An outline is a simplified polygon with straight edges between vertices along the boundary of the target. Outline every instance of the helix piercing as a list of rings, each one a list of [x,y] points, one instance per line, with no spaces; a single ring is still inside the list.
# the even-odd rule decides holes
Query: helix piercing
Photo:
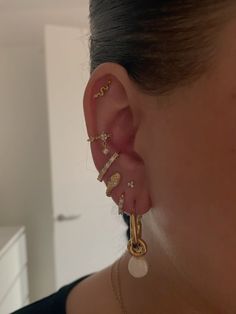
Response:
[[[111,83],[111,80],[108,80],[107,84],[101,87],[98,93],[94,95],[94,98],[96,98],[104,96],[105,92],[108,91],[109,88]]]
[[[107,133],[103,131],[100,135],[96,136],[91,136],[86,140],[92,143],[96,140],[101,139],[102,141],[103,148],[102,152],[106,155],[110,152],[107,146],[107,141],[110,137],[111,139],[111,134]]]
[[[149,267],[147,261],[144,257],[144,256],[147,252],[147,246],[146,242],[142,239],[142,225],[141,220],[142,216],[131,213],[130,218],[130,240],[128,241],[127,248],[131,256],[128,263],[128,268],[129,272],[133,277],[138,278],[143,277],[148,273],[148,269]]]

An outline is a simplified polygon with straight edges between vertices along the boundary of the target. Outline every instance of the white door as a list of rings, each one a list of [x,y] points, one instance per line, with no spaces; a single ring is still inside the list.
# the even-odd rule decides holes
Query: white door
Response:
[[[112,199],[105,196],[105,184],[97,180],[97,172],[91,157],[83,113],[83,94],[89,75],[88,30],[47,25],[45,29],[45,45],[48,103],[52,185],[55,246],[55,264],[57,288],[86,274],[97,271],[107,266],[123,252],[126,246],[126,239],[125,235],[126,227]]]

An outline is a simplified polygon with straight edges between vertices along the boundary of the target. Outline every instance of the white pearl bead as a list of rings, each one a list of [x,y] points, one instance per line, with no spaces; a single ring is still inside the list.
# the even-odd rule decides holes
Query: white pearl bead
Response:
[[[144,256],[138,257],[132,256],[129,261],[128,264],[128,268],[129,272],[133,277],[138,278],[144,277],[148,272],[148,264]]]

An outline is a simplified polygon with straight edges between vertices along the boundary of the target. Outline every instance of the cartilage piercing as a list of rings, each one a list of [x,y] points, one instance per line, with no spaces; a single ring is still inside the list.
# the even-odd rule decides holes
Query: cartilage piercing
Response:
[[[103,177],[106,173],[114,161],[119,157],[119,153],[115,152],[106,163],[102,169],[101,170],[97,178],[100,181],[102,181]]]
[[[107,196],[111,196],[111,194],[112,190],[118,186],[120,182],[121,178],[121,177],[120,173],[117,172],[113,174],[107,182],[107,187],[106,194]]]
[[[142,225],[141,220],[142,216],[131,213],[130,218],[130,240],[128,241],[127,248],[131,256],[128,263],[128,270],[131,275],[136,278],[138,278],[146,276],[148,272],[149,268],[149,266],[145,257],[144,256],[147,252],[147,246],[146,242],[142,239]]]
[[[101,87],[99,91],[99,92],[94,95],[94,98],[96,98],[104,96],[105,92],[108,91],[109,88],[111,83],[111,80],[108,80],[107,84]]]
[[[122,193],[118,201],[118,211],[119,209],[118,213],[120,214],[123,214],[124,203],[125,201],[124,193]]]
[[[96,140],[101,139],[102,141],[103,148],[102,152],[106,155],[110,152],[108,148],[107,147],[107,141],[110,137],[111,139],[111,134],[107,133],[104,130],[100,135],[96,136],[91,136],[86,140],[92,143],[93,142]]]

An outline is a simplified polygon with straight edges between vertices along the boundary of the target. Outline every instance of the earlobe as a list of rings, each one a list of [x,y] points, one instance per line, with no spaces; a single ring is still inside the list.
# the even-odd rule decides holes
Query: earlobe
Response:
[[[89,139],[88,140],[91,144],[91,149],[94,162],[99,174],[97,180],[104,181],[107,187],[106,195],[111,196],[118,206],[120,213],[124,212],[129,213],[134,211],[134,206],[136,203],[136,210],[142,214],[150,209],[150,200],[146,191],[144,194],[145,185],[144,172],[144,164],[134,150],[134,142],[136,131],[133,118],[134,114],[133,107],[129,106],[131,100],[128,88],[124,84],[127,80],[126,73],[118,68],[122,66],[116,65],[119,67],[105,67],[105,69],[100,68],[100,76],[97,71],[95,77],[90,78],[89,86],[87,86],[84,97],[84,111]],[[145,200],[138,201],[140,195],[145,196]]]

